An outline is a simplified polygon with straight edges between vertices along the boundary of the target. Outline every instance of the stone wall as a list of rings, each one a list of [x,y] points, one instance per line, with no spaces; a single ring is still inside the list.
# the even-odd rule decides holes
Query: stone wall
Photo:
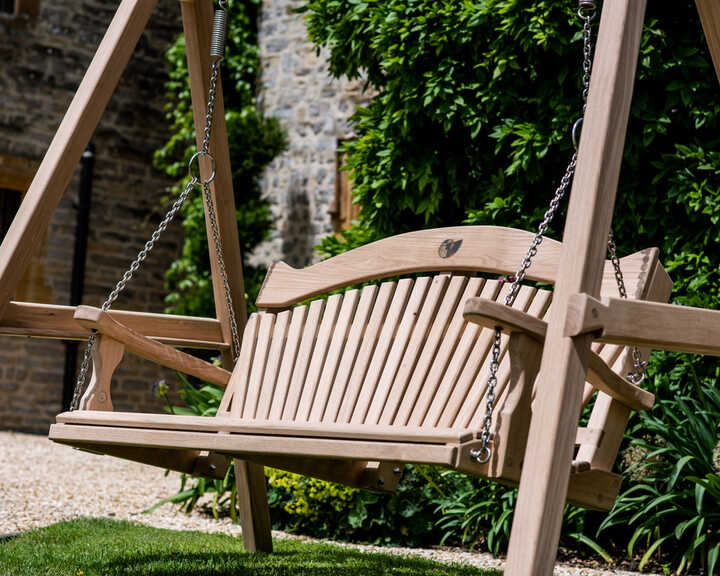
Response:
[[[282,259],[294,266],[305,266],[313,260],[313,245],[333,230],[329,210],[335,194],[336,162],[338,141],[353,136],[347,121],[357,104],[365,101],[361,83],[335,80],[329,76],[325,53],[316,56],[315,48],[308,40],[302,15],[293,11],[304,3],[294,0],[263,0],[259,23],[259,46],[261,61],[259,84],[259,105],[266,115],[279,118],[288,133],[289,148],[270,165],[263,180],[263,192],[272,202],[275,228],[269,241],[260,246],[252,256],[253,263],[266,265],[277,259]]]
[[[168,128],[162,113],[165,73],[164,52],[180,28],[178,1],[160,0],[149,25],[93,138],[96,149],[85,286],[84,303],[99,306],[163,215],[168,181],[151,167],[152,152],[163,143]],[[119,2],[115,0],[41,0],[39,16],[16,18],[0,15],[0,153],[41,159]],[[4,337],[0,337],[0,427],[44,433],[61,408],[65,347],[60,341]],[[33,284],[23,290],[43,302],[68,305],[77,207],[78,170],[54,215],[43,246],[39,247],[35,262]],[[178,251],[182,234],[179,225],[170,228],[116,307],[158,312],[163,310],[163,273]],[[151,384],[163,376],[173,383],[176,377],[130,355],[124,360],[116,373],[113,389],[114,409],[160,411],[163,407],[151,394]]]

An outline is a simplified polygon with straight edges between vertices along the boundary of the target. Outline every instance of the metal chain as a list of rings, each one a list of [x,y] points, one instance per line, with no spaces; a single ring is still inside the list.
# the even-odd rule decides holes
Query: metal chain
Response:
[[[523,282],[541,243],[573,179],[578,157],[578,145],[577,132],[582,123],[587,104],[592,66],[592,21],[595,16],[595,2],[588,0],[580,0],[578,14],[583,22],[583,76],[582,107],[583,114],[572,126],[572,139],[575,150],[540,225],[520,266],[511,280],[510,288],[504,300],[504,305],[513,306]],[[485,410],[480,438],[482,443],[480,449],[471,451],[470,455],[479,463],[484,464],[490,460],[492,453],[490,445],[492,418],[494,409],[497,374],[500,362],[502,328],[495,327],[491,355],[490,372],[487,383],[487,394]]]
[[[151,252],[155,244],[179,211],[196,185],[200,184],[205,199],[219,271],[221,276],[231,333],[233,357],[236,361],[239,353],[239,334],[227,276],[214,203],[209,185],[215,177],[215,160],[209,152],[209,145],[211,139],[221,57],[216,57],[212,63],[203,136],[198,152],[193,155],[188,164],[189,180],[182,191],[142,249],[137,255],[100,308],[107,311],[117,299]],[[71,403],[70,410],[76,410],[87,380],[93,348],[97,339],[97,334],[93,331],[88,338]],[[203,155],[212,162],[212,173],[207,179],[202,180],[199,173],[199,160]],[[225,10],[225,3],[221,0],[220,8]],[[197,173],[197,177],[194,173],[194,166]]]
[[[621,270],[620,263],[617,253],[617,249],[612,231],[609,232],[608,239],[608,253],[614,269],[615,277],[620,298],[627,299],[627,293],[623,275]],[[643,361],[641,353],[637,346],[632,346],[631,352],[633,363],[633,371],[627,374],[627,378],[636,386],[641,384],[645,379],[647,362]]]

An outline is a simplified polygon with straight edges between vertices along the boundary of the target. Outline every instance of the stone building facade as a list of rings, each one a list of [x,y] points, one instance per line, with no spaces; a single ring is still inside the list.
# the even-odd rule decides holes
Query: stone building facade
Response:
[[[180,29],[179,8],[177,0],[161,0],[94,136],[95,154],[83,303],[97,306],[102,302],[159,221],[169,182],[149,165],[153,151],[163,143],[168,128],[162,112],[166,69],[164,52]],[[0,12],[0,194],[5,195],[3,220],[8,220],[11,203],[6,200],[21,187],[9,183],[7,171],[27,166],[27,184],[48,146],[117,7],[117,0],[17,0],[20,13]],[[0,428],[45,432],[62,405],[65,344],[61,341],[0,336]],[[78,197],[78,169],[53,218],[51,224],[15,299],[56,304],[69,304]],[[177,225],[170,228],[134,282],[117,302],[117,308],[162,312],[164,272],[178,253],[182,233]],[[151,384],[163,377],[175,378],[153,365],[128,354],[119,367],[112,387],[115,410],[163,410],[159,401],[151,394]],[[3,2],[5,9],[13,3]]]
[[[304,3],[297,0],[264,0],[258,25],[261,66],[259,82],[259,105],[266,115],[279,118],[288,134],[288,149],[269,166],[263,182],[263,192],[271,200],[275,224],[270,240],[260,247],[253,256],[256,263],[268,264],[277,259],[282,259],[292,266],[305,266],[314,260],[313,246],[324,236],[334,231],[333,216],[347,191],[343,186],[343,174],[337,173],[341,158],[338,153],[338,143],[353,136],[348,120],[357,105],[366,101],[361,82],[334,79],[329,77],[326,53],[317,54],[314,46],[308,41],[303,16],[295,11]]]
[[[332,215],[346,179],[339,172],[338,143],[352,135],[348,120],[358,103],[364,101],[361,83],[332,80],[328,74],[325,54],[317,55],[307,36],[302,16],[294,11],[303,3],[296,0],[263,0],[258,24],[261,64],[258,105],[266,115],[278,117],[288,133],[289,149],[272,163],[263,180],[263,191],[271,201],[275,222],[271,238],[249,257],[256,265],[282,259],[295,266],[305,266],[314,259],[313,245],[337,226]],[[149,165],[152,154],[164,141],[168,128],[162,112],[166,67],[163,53],[181,28],[178,0],[160,0],[94,137],[95,161],[82,303],[99,306],[161,218],[168,181]],[[23,8],[18,15],[0,13],[0,195],[12,193],[3,177],[11,165],[26,168],[19,187],[25,189],[52,138],[118,4],[117,0],[0,0],[2,5]],[[44,433],[62,407],[66,344],[61,341],[0,336],[0,428]],[[56,304],[69,304],[78,199],[79,174],[77,169],[15,299]],[[163,310],[163,274],[180,249],[181,229],[171,225],[132,284],[117,303],[116,308],[158,312]],[[162,411],[162,406],[150,389],[161,377],[175,383],[175,375],[128,354],[115,373],[112,398],[116,410]],[[5,202],[1,219],[7,225],[11,203]]]

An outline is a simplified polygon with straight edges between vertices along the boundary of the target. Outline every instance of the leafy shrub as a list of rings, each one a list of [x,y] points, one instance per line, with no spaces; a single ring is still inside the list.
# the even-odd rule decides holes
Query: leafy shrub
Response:
[[[621,494],[616,505],[598,530],[600,534],[620,526],[631,526],[633,533],[627,545],[628,555],[632,557],[637,549],[645,549],[639,565],[641,570],[655,554],[661,551],[670,557],[678,573],[700,563],[708,574],[714,574],[720,555],[720,475],[713,462],[713,452],[720,439],[720,392],[714,387],[704,386],[697,389],[693,395],[671,400],[661,400],[651,413],[641,413],[638,429],[643,434],[632,440],[632,446],[638,447],[646,456],[635,464],[642,472],[636,483]]]
[[[225,116],[232,167],[233,188],[237,210],[238,230],[241,250],[245,255],[268,236],[272,224],[268,201],[261,196],[259,181],[264,169],[286,146],[285,134],[276,118],[264,118],[255,107],[255,86],[258,64],[256,19],[259,0],[228,0],[229,20],[227,42],[227,54],[222,67],[223,94],[226,112]],[[189,199],[182,211],[185,236],[180,258],[173,262],[166,274],[166,287],[169,291],[166,301],[168,311],[179,314],[208,316],[214,313],[213,294],[202,198],[196,191]],[[187,163],[195,151],[195,136],[184,40],[181,34],[167,53],[170,80],[166,83],[166,114],[171,123],[171,136],[164,146],[155,153],[155,166],[179,181],[172,191],[178,195],[187,179]],[[247,300],[252,305],[264,277],[264,271],[244,265]]]

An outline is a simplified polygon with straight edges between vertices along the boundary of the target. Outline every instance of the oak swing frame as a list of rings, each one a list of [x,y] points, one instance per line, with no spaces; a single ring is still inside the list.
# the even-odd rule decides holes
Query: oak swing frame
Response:
[[[539,393],[531,422],[506,570],[511,576],[551,574],[556,553],[583,390],[592,340],[626,345],[639,344],[673,350],[720,355],[720,313],[650,302],[615,299],[598,300],[605,252],[615,199],[644,16],[646,0],[604,0],[587,109],[565,227],[551,314],[547,323],[538,378]],[[75,307],[17,302],[10,300],[93,132],[152,13],[157,0],[122,0],[89,68],[43,160],[0,249],[0,334],[83,340],[89,336],[74,319]],[[215,257],[210,257],[217,318],[194,318],[114,310],[106,315],[143,336],[174,346],[215,349],[222,353],[224,368],[231,369],[230,329]],[[210,151],[217,161],[217,173],[211,185],[231,291],[240,330],[247,320],[222,94],[219,89]],[[210,64],[209,52],[213,9],[212,0],[180,0],[198,144],[202,136]],[[235,460],[243,535],[247,549],[272,549],[262,464]],[[720,1],[695,0],[718,76],[720,72]],[[216,465],[211,454],[178,463],[171,451],[153,451],[153,464],[166,457],[173,468],[212,474]],[[514,317],[501,319],[512,329],[533,331]],[[207,176],[212,168],[201,159],[201,174]],[[483,310],[488,317],[502,312]],[[301,470],[304,462],[297,458],[296,467]]]

